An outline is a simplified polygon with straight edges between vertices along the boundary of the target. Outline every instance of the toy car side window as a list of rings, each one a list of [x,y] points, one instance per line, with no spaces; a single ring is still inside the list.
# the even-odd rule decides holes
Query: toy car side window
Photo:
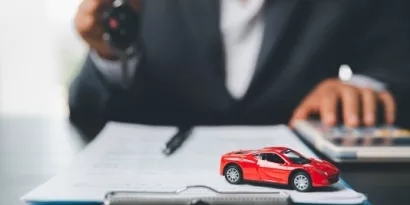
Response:
[[[267,153],[266,155],[266,159],[267,161],[279,164],[284,164],[285,162],[280,156],[274,153]]]
[[[265,153],[260,153],[259,155],[259,159],[264,160],[268,159],[267,158],[267,154]]]

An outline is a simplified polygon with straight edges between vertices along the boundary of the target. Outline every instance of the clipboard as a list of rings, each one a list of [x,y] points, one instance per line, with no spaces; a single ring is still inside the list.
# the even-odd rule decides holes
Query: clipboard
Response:
[[[120,191],[110,192],[105,195],[104,205],[247,205],[251,204],[258,205],[288,205],[292,204],[290,196],[282,192],[220,192],[208,186],[196,185],[192,186],[188,186],[180,190],[173,192],[140,192]]]

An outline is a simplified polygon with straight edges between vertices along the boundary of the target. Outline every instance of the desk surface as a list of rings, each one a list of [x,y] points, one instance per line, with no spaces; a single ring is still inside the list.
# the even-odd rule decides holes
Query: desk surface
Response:
[[[67,120],[61,119],[13,118],[0,117],[0,204],[9,205],[22,205],[23,203],[19,201],[19,197],[38,185],[48,179],[68,165],[73,156],[86,145],[87,139],[82,136],[71,126]],[[342,171],[342,177],[356,190],[367,194],[372,204],[376,205],[397,204],[410,205],[410,199],[409,195],[410,187],[410,165],[405,165],[370,164],[366,165],[340,165],[339,167]]]

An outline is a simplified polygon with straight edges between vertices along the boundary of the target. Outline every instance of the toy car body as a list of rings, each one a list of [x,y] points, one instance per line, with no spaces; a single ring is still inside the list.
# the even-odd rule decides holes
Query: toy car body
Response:
[[[227,181],[232,184],[239,184],[245,181],[254,181],[290,185],[296,190],[302,192],[310,191],[314,187],[324,187],[336,183],[339,179],[339,170],[329,162],[322,160],[311,158],[307,158],[294,150],[284,147],[268,147],[257,150],[242,150],[230,152],[223,155],[220,162],[220,174],[224,176]]]

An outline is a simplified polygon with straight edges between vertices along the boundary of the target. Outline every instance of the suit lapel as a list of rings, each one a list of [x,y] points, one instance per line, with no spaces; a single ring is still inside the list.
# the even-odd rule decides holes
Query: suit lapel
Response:
[[[183,18],[191,35],[189,35],[192,41],[192,46],[199,50],[201,55],[202,65],[208,65],[209,68],[216,68],[211,71],[219,80],[225,81],[224,58],[222,35],[219,27],[220,21],[220,0],[178,0],[181,7],[180,11],[184,13]],[[225,82],[217,82],[222,84]]]
[[[272,55],[272,53],[278,52],[278,45],[285,33],[289,25],[291,18],[299,4],[298,5],[299,0],[281,0],[275,1],[267,0],[265,4],[264,13],[264,19],[265,23],[264,34],[262,41],[262,45],[259,54],[255,72],[252,80],[250,90],[257,83],[258,79],[263,72],[261,72],[265,69],[270,69],[265,66],[267,61]]]
[[[225,88],[224,84],[225,77],[224,58],[222,35],[219,27],[220,21],[220,0],[179,0],[180,6],[182,7],[181,12],[184,12],[184,20],[190,28],[188,30],[194,34],[190,36],[195,44],[199,49],[203,50],[203,64],[207,64],[205,60],[210,60],[207,62],[213,62],[213,65],[207,67],[213,67],[217,70],[210,71],[213,73],[217,80],[216,84],[220,84],[221,88]],[[263,39],[257,62],[256,69],[248,93],[258,84],[258,79],[262,76],[263,70],[268,69],[265,65],[268,59],[276,52],[281,52],[278,50],[278,45],[282,38],[284,36],[292,16],[298,7],[298,0],[279,0],[275,1],[271,0],[266,0],[264,10],[264,20],[265,26]],[[229,94],[226,89],[224,89],[224,91],[228,96]]]
[[[185,17],[192,20],[188,23],[196,23],[194,25],[196,29],[200,29],[204,31],[210,29],[214,31],[219,29],[220,11],[220,2],[217,0],[194,0],[196,1],[188,0],[179,0],[180,6],[182,7],[181,12],[190,15]]]
[[[225,86],[225,58],[222,38],[222,34],[220,30],[220,0],[178,0],[179,12],[181,12],[181,21],[184,21],[183,25],[185,30],[180,32],[188,32],[186,33],[180,33],[187,38],[187,42],[190,42],[189,48],[192,48],[195,53],[194,57],[195,65],[194,67],[186,68],[188,73],[196,77],[200,76],[201,80],[206,83],[200,83],[196,86],[205,86],[200,88],[197,88],[198,92],[205,92],[200,95],[205,95],[216,96],[212,99],[207,99],[211,102],[215,101],[214,99],[218,99],[219,103],[223,102],[229,103],[233,102],[233,100]],[[205,99],[203,104],[209,103]],[[222,105],[214,105],[218,107]],[[172,2],[174,6],[176,4]]]
[[[290,17],[296,7],[298,1],[294,0],[289,1],[283,0],[278,1],[266,2],[264,20],[265,18],[265,27],[263,40],[261,49],[257,65],[257,67],[262,67],[266,61],[269,55],[270,51],[274,50],[288,26],[288,22],[290,21]]]

